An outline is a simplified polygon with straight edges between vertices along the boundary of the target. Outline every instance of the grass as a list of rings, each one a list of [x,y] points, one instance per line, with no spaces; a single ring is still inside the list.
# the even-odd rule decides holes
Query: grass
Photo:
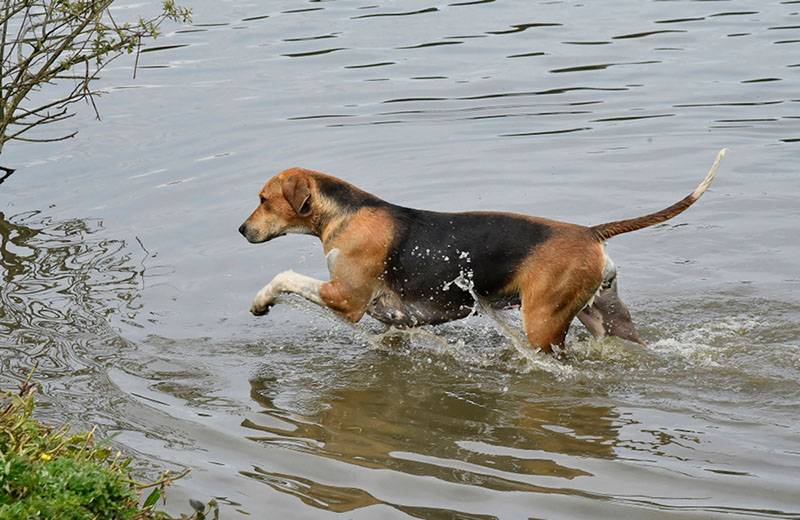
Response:
[[[94,440],[94,431],[71,433],[67,427],[53,428],[38,421],[33,415],[35,407],[35,386],[27,380],[17,393],[0,393],[0,520],[176,520],[168,514],[155,510],[168,485],[188,473],[174,474],[167,472],[157,482],[137,482],[131,474],[131,459],[112,449],[108,442]],[[206,505],[191,499],[192,514],[179,516],[185,520],[217,519],[219,515],[217,504],[213,500]]]

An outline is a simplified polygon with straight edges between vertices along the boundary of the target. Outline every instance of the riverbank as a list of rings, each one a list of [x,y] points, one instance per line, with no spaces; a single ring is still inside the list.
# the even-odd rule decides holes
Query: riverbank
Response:
[[[130,472],[131,459],[113,449],[109,440],[95,440],[94,431],[72,432],[65,426],[55,428],[41,423],[34,417],[35,403],[35,386],[28,381],[20,386],[19,392],[0,395],[0,520],[60,519],[67,520],[173,520],[173,517],[156,509],[168,485],[189,472],[175,474],[166,471],[156,482],[138,482]],[[206,505],[192,500],[191,507],[196,510],[190,515],[180,515],[183,520],[203,520],[216,510],[216,503]]]

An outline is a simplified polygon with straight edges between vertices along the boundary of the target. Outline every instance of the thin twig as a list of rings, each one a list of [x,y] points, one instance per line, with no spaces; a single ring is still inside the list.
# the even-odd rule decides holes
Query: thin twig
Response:
[[[183,471],[173,476],[170,476],[168,471],[160,480],[150,483],[146,483],[134,482],[134,484],[137,488],[141,490],[153,487],[160,486],[166,483],[170,483],[176,480],[183,478],[191,472],[191,468],[187,468]]]
[[[72,138],[76,136],[78,132],[75,131],[67,135],[57,138],[29,138],[21,137],[17,133],[8,140],[12,139],[24,142],[35,143],[39,143],[54,142],[63,141]]]
[[[138,69],[139,60],[141,52],[141,38],[139,38],[136,47],[136,52],[133,73],[133,79],[136,79],[136,76]]]

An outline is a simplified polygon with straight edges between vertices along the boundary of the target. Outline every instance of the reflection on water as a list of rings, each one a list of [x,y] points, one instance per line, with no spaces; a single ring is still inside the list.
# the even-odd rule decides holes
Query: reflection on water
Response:
[[[451,484],[475,486],[499,492],[517,491],[539,493],[581,493],[568,488],[569,481],[592,473],[559,461],[567,458],[554,456],[607,458],[612,457],[617,428],[614,408],[584,403],[578,398],[546,402],[517,401],[509,399],[508,392],[544,393],[547,386],[534,384],[523,388],[489,388],[466,383],[445,370],[416,367],[408,359],[398,365],[395,358],[371,358],[368,366],[352,367],[315,403],[316,413],[292,413],[276,405],[272,396],[280,394],[281,384],[266,378],[251,381],[253,398],[264,407],[263,414],[275,420],[263,423],[248,420],[242,425],[255,431],[249,438],[258,442],[306,452],[371,469],[387,469],[412,475],[432,477]],[[272,474],[262,469],[245,475],[265,482],[277,490],[294,494],[309,504],[337,511],[343,511],[374,504],[378,500],[361,490],[333,487],[306,482],[288,475]],[[412,369],[423,369],[424,376],[436,380],[436,385],[422,385],[406,377]],[[547,487],[526,482],[526,476],[546,477],[554,483]]]
[[[420,518],[502,518],[512,511],[547,511],[559,504],[580,509],[583,503],[593,503],[600,516],[626,510],[664,510],[780,517],[797,514],[797,508],[787,510],[753,507],[750,498],[735,499],[736,494],[756,483],[758,476],[780,472],[780,457],[766,454],[758,464],[746,457],[740,462],[716,451],[747,445],[746,432],[755,421],[772,421],[746,404],[766,387],[775,396],[786,390],[787,403],[799,396],[790,371],[770,379],[753,372],[739,355],[759,359],[758,353],[745,354],[735,346],[735,336],[749,333],[757,337],[760,326],[773,344],[782,334],[779,320],[758,325],[744,316],[732,317],[736,307],[725,312],[729,322],[696,324],[696,337],[657,342],[654,352],[609,352],[597,342],[573,341],[574,378],[538,370],[524,374],[477,366],[471,353],[457,352],[457,359],[412,337],[408,350],[392,351],[375,350],[337,362],[334,345],[306,360],[302,345],[289,346],[261,368],[258,376],[250,381],[251,395],[262,411],[243,420],[244,437],[265,447],[321,457],[344,464],[337,472],[298,465],[295,473],[270,468],[269,460],[255,461],[240,474],[316,509],[338,513],[383,506]],[[699,418],[684,415],[682,391],[697,391],[700,376],[707,379]],[[744,385],[735,406],[713,400],[726,388],[728,376]],[[698,359],[697,343],[707,342],[710,350],[724,337],[725,364],[713,362],[723,352],[707,352],[705,361]],[[629,389],[626,404],[608,395],[632,387],[653,395],[634,397]],[[794,485],[788,480],[769,493],[773,499]],[[762,434],[772,437],[778,433],[765,423]],[[795,348],[787,362],[796,365],[800,354]],[[615,478],[626,479],[626,492],[613,482]],[[480,499],[504,506],[477,507]],[[686,351],[680,341],[695,345],[693,352]],[[461,324],[468,330],[479,333],[480,327]],[[670,306],[673,315],[680,316],[681,307]],[[366,475],[353,478],[360,471],[346,468],[362,468]],[[796,315],[798,308],[790,305],[785,310]],[[682,372],[684,381],[676,381],[673,374]],[[451,337],[444,331],[444,341],[462,340]],[[706,490],[698,494],[695,484]]]
[[[130,251],[124,241],[99,237],[102,225],[101,221],[76,219],[58,222],[35,211],[6,217],[0,212],[0,273],[3,283],[0,287],[0,386],[7,388],[26,378],[33,366],[37,366],[37,377],[46,387],[45,399],[67,398],[65,408],[77,412],[74,401],[77,394],[89,393],[98,389],[97,375],[105,370],[104,366],[127,349],[127,344],[108,322],[114,314],[131,323],[140,309],[137,300],[142,284],[143,267]]]
[[[373,359],[368,366],[347,373],[316,405],[316,413],[292,413],[277,406],[271,396],[280,393],[278,382],[264,378],[252,381],[252,397],[264,407],[263,414],[272,420],[263,424],[249,420],[242,425],[255,431],[249,438],[258,442],[307,452],[371,469],[386,469],[418,476],[429,476],[452,484],[474,486],[499,491],[546,492],[558,491],[524,482],[524,475],[542,475],[568,480],[588,473],[579,469],[567,467],[546,458],[530,458],[491,453],[492,445],[503,446],[505,452],[535,448],[547,450],[548,427],[558,427],[562,420],[559,406],[512,406],[501,398],[503,393],[475,387],[458,389],[459,382],[442,370],[427,370],[426,376],[435,377],[441,386],[421,386],[406,379],[410,363],[396,364],[389,358]],[[325,485],[300,477],[256,469],[244,475],[266,483],[276,490],[292,494],[309,505],[339,512],[384,503],[410,513],[414,510],[410,504],[392,504],[381,500],[361,489]],[[607,456],[610,449],[600,437],[581,444],[579,450]],[[587,409],[589,415],[609,427],[608,408]],[[580,412],[568,423],[581,429]],[[357,380],[366,372],[371,374],[367,382]]]
[[[147,465],[191,467],[191,477],[170,490],[175,499],[219,497],[227,518],[336,518],[507,518],[798,518],[800,335],[797,152],[800,113],[799,3],[781,0],[597,2],[424,1],[228,2],[192,1],[195,21],[145,46],[135,81],[129,63],[118,61],[103,74],[102,123],[75,118],[79,139],[42,148],[5,148],[3,163],[19,169],[0,189],[3,208],[52,208],[0,218],[0,385],[14,383],[39,361],[48,417],[98,424]],[[696,184],[714,150],[730,147],[730,159],[708,196],[676,222],[623,237],[607,246],[620,270],[623,295],[649,347],[589,339],[579,325],[572,331],[564,361],[522,359],[495,323],[479,317],[398,337],[378,336],[369,321],[354,329],[301,302],[290,301],[260,320],[247,315],[248,300],[274,273],[289,268],[322,278],[328,274],[316,241],[290,236],[256,249],[242,242],[235,230],[267,176],[292,164],[326,170],[398,204],[442,210],[509,209],[591,225],[660,208]],[[141,9],[154,2],[118,1],[120,8]],[[519,328],[518,315],[503,316]]]

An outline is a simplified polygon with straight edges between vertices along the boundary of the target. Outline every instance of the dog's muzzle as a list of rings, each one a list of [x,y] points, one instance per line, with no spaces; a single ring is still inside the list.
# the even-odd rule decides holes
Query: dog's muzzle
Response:
[[[253,233],[245,221],[238,229],[239,233],[247,239],[251,243],[261,243],[269,241],[275,238],[283,236],[287,233],[284,232],[275,234],[270,234],[264,237],[257,236],[257,233]]]
[[[239,233],[246,238],[249,242],[254,243],[258,243],[264,241],[257,238],[259,237],[254,236],[250,229],[245,221],[238,229]]]

